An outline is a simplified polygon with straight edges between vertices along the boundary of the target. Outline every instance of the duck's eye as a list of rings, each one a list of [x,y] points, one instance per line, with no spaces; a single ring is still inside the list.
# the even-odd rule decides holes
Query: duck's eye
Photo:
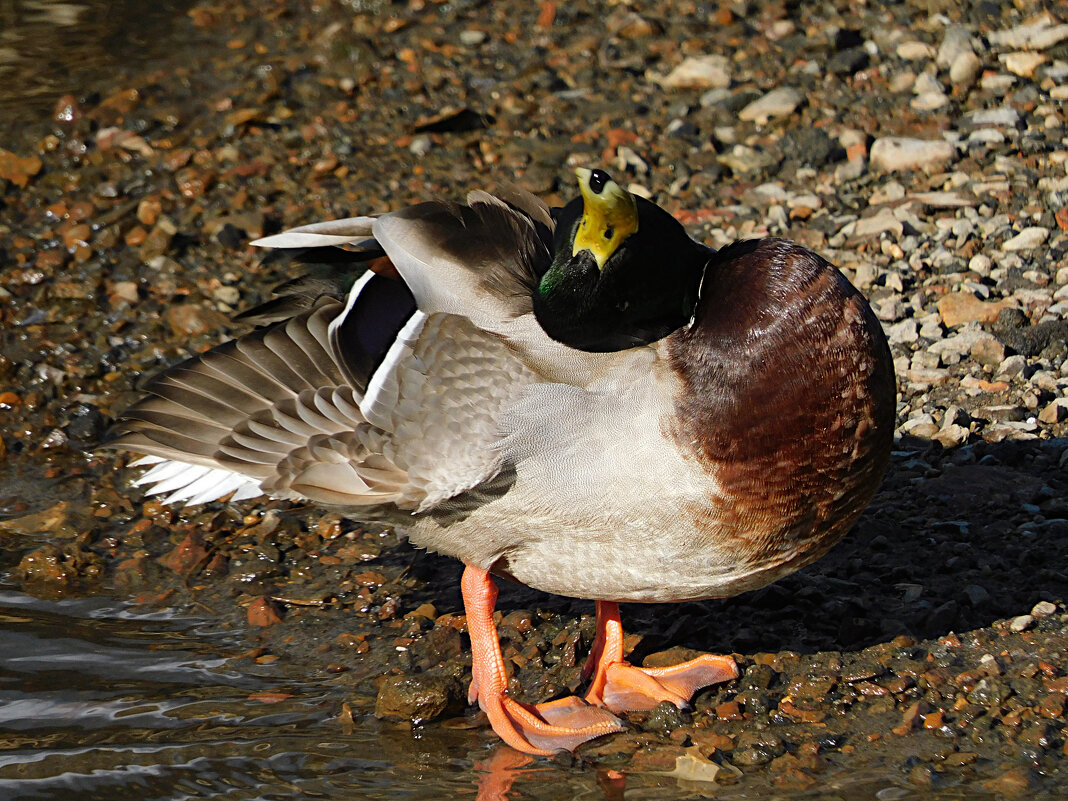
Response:
[[[605,171],[598,169],[594,169],[590,175],[589,182],[590,190],[595,194],[600,194],[604,187],[612,179]]]

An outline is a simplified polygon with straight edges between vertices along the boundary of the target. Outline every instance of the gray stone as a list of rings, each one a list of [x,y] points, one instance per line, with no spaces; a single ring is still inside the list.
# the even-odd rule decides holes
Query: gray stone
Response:
[[[1049,48],[1068,38],[1068,24],[1053,25],[1050,17],[1046,16],[1035,22],[1021,25],[1005,30],[990,33],[987,37],[992,45],[1002,48],[1042,50]]]
[[[766,123],[771,118],[787,116],[793,113],[803,100],[801,94],[791,87],[779,87],[769,92],[760,98],[750,103],[741,110],[738,115],[741,120],[754,121],[760,124]]]
[[[1026,360],[1024,356],[1017,354],[1008,357],[1002,361],[997,370],[999,376],[1013,377],[1022,372],[1026,365]]]
[[[940,168],[952,160],[956,154],[956,148],[950,142],[938,140],[925,140],[903,137],[885,137],[875,141],[872,146],[870,156],[872,166],[888,171],[896,171],[929,168]]]
[[[906,319],[893,325],[886,329],[886,334],[890,344],[902,344],[916,342],[918,337],[917,328],[917,322],[913,319]]]
[[[974,54],[971,42],[971,33],[960,24],[947,27],[936,56],[937,65],[944,68],[949,68],[963,54],[970,53]]]
[[[964,118],[966,123],[974,127],[985,126],[1015,128],[1020,122],[1020,114],[1016,109],[1009,107],[1001,107],[992,109],[982,109],[966,113]]]
[[[962,88],[967,88],[973,85],[977,79],[982,69],[982,62],[974,52],[969,50],[959,53],[950,66],[949,75],[950,82],[955,86]]]
[[[1024,229],[1014,236],[1004,242],[1000,248],[1004,251],[1019,251],[1030,250],[1042,246],[1045,242],[1049,235],[1049,229],[1038,226],[1032,226]]]

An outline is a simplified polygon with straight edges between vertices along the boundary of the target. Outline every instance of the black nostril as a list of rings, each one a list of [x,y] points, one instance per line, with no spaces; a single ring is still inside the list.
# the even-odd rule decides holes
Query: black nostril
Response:
[[[604,171],[600,169],[594,169],[590,175],[589,184],[591,190],[596,194],[600,194],[607,183],[613,179]]]

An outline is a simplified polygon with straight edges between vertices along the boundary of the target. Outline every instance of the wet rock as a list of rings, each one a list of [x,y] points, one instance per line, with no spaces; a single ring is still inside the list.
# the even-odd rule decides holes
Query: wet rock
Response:
[[[21,536],[31,536],[45,534],[65,536],[70,536],[74,533],[68,523],[68,516],[71,510],[71,503],[67,501],[61,501],[43,510],[35,513],[18,516],[11,519],[0,521],[0,533],[7,532],[17,534]]]
[[[760,691],[768,689],[771,685],[776,674],[770,665],[762,664],[754,664],[749,666],[738,680],[739,686],[744,690],[751,690]]]
[[[429,674],[420,674],[411,676],[388,676],[383,679],[376,699],[374,714],[378,719],[389,719],[408,720],[417,725],[432,721],[446,714],[459,714],[465,705],[460,684],[454,677]]]
[[[65,585],[77,581],[78,573],[76,566],[69,560],[62,550],[55,546],[49,545],[34,550],[22,557],[16,570],[19,576],[28,583],[39,583],[51,585]]]
[[[168,253],[177,229],[171,221],[161,220],[145,237],[140,244],[139,254],[142,261],[149,262]]]
[[[198,531],[192,531],[177,545],[169,552],[159,560],[160,564],[180,575],[188,577],[197,567],[203,563],[208,553],[201,535]]]
[[[429,668],[461,655],[463,648],[460,632],[451,626],[445,625],[443,626],[436,626],[425,634],[419,641],[415,647],[424,665]]]
[[[109,423],[108,419],[104,416],[96,406],[88,403],[76,403],[69,411],[70,421],[65,428],[66,433],[74,443],[81,447],[93,446],[99,443]]]
[[[25,187],[29,184],[30,180],[39,174],[43,167],[43,161],[35,155],[21,157],[9,151],[0,148],[0,179],[8,181],[20,188]]]
[[[1006,798],[1024,798],[1030,796],[1034,783],[1034,776],[1030,768],[1019,766],[1006,768],[1003,773],[996,778],[983,782],[983,787],[992,792],[997,793]]]
[[[984,678],[978,682],[972,691],[967,694],[968,701],[985,707],[996,707],[1003,703],[1011,694],[1010,688],[1002,682],[997,680]]]
[[[249,604],[247,616],[249,625],[256,627],[265,627],[275,625],[281,623],[283,619],[274,603],[269,598],[257,598]]]
[[[749,730],[742,733],[736,741],[731,757],[733,763],[738,766],[747,767],[765,765],[786,752],[786,744],[779,735],[766,730]]]
[[[836,683],[836,678],[832,676],[820,675],[799,677],[790,684],[787,692],[796,699],[807,700],[820,700],[826,698]]]
[[[666,735],[678,729],[687,723],[686,716],[673,704],[669,702],[662,702],[649,711],[641,726],[643,730],[656,732]]]

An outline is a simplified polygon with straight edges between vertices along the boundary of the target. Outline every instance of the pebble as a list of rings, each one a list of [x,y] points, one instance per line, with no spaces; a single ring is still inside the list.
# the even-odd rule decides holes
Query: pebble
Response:
[[[728,88],[731,82],[730,65],[728,58],[721,55],[689,56],[665,76],[651,75],[652,79],[668,89],[697,89]]]
[[[418,158],[426,156],[433,148],[433,141],[429,134],[419,134],[414,136],[409,144],[408,149],[410,153]]]
[[[970,292],[957,292],[946,295],[939,299],[936,305],[944,325],[949,329],[965,323],[976,322],[992,322],[997,319],[1002,309],[1007,307],[1004,302],[994,302],[982,301]]]
[[[997,368],[996,373],[1001,376],[1010,378],[1020,374],[1026,366],[1026,358],[1018,354],[1006,357]]]
[[[738,114],[740,119],[764,124],[771,118],[783,117],[792,114],[803,100],[802,95],[795,89],[788,87],[778,87],[744,107]]]
[[[460,32],[459,39],[463,45],[471,47],[480,45],[487,39],[487,35],[484,31],[472,29],[468,29]]]
[[[918,338],[918,327],[916,321],[911,319],[906,319],[886,329],[886,334],[891,345],[916,342]]]
[[[987,37],[991,44],[997,47],[1008,47],[1018,49],[1043,50],[1054,46],[1068,38],[1068,24],[1054,25],[1052,19],[1047,15],[1037,21],[990,33]]]
[[[888,231],[896,236],[901,236],[903,232],[903,224],[895,215],[892,208],[884,207],[873,216],[862,219],[850,224],[853,228],[846,234],[858,239],[872,237]]]
[[[1034,622],[1034,617],[1029,614],[1014,617],[1010,624],[1010,630],[1014,632],[1023,632],[1030,628]]]
[[[896,53],[900,58],[911,61],[917,61],[931,59],[935,54],[935,50],[929,45],[923,42],[913,40],[900,43],[897,47]]]
[[[970,49],[958,54],[953,61],[949,70],[949,79],[954,86],[964,89],[971,87],[977,79],[982,69],[982,62],[976,54]]]
[[[175,334],[182,336],[193,336],[216,332],[227,323],[228,318],[217,311],[195,303],[180,303],[169,307],[165,313],[168,322]]]
[[[381,685],[375,704],[374,715],[380,719],[406,720],[418,725],[438,719],[448,712],[460,713],[465,707],[460,686],[456,679],[450,676],[426,674],[387,676]]]
[[[734,172],[740,174],[755,173],[774,163],[774,158],[767,153],[748,146],[739,144],[734,146],[727,152],[717,156],[717,161],[728,167]]]
[[[964,117],[966,124],[977,127],[982,126],[991,126],[1007,128],[1016,128],[1020,123],[1020,114],[1016,109],[1008,107],[989,109],[982,109],[966,113]]]
[[[1049,601],[1042,601],[1035,604],[1030,613],[1034,618],[1045,618],[1056,613],[1057,609],[1057,605]]]
[[[971,42],[971,32],[962,25],[950,25],[945,31],[936,56],[936,64],[943,68],[949,68],[964,54],[974,54]]]
[[[1049,229],[1038,226],[1032,226],[1024,229],[1014,236],[1004,242],[1001,246],[1001,250],[1010,252],[1032,250],[1042,246],[1046,241],[1049,236]]]
[[[1048,60],[1044,54],[1032,52],[1021,51],[1005,54],[1000,54],[999,59],[1009,72],[1027,78],[1031,78],[1037,68]]]
[[[1000,365],[1005,357],[1005,349],[1003,345],[993,338],[985,338],[975,342],[970,351],[970,356],[976,363],[993,369]]]
[[[918,169],[932,169],[942,167],[954,158],[956,151],[954,146],[949,142],[936,140],[926,140],[904,137],[885,137],[876,140],[871,147],[870,158],[872,166],[887,171],[902,171]]]

